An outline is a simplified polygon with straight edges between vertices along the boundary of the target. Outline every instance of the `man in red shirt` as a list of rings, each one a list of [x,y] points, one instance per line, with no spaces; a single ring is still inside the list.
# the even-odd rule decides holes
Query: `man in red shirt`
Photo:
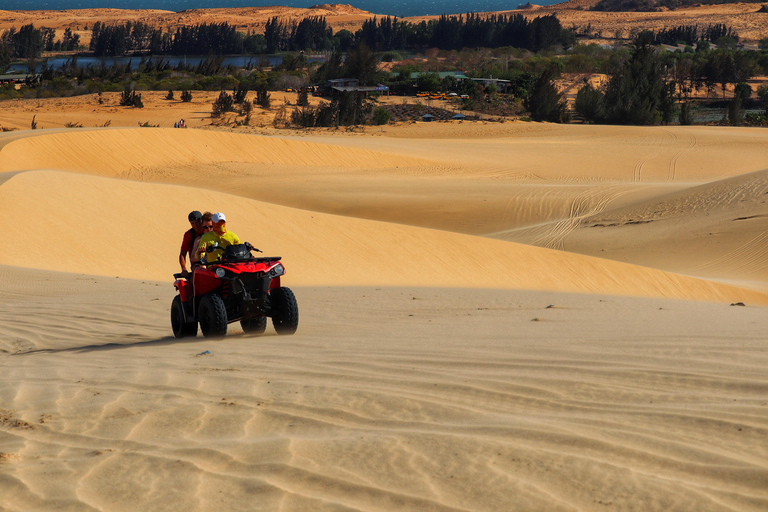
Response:
[[[195,239],[204,232],[202,217],[202,213],[199,211],[193,211],[189,213],[188,218],[191,228],[185,232],[180,250],[179,261],[181,267],[182,273],[186,276],[188,272],[186,264],[186,257],[189,252],[191,257]]]

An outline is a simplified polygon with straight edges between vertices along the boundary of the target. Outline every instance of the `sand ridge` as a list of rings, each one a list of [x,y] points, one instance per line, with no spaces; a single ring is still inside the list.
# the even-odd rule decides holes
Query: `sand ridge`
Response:
[[[66,202],[88,205],[88,216],[106,228],[114,219],[109,206],[129,197],[180,196],[178,217],[183,219],[184,204],[200,192],[216,211],[231,203],[250,212],[237,215],[251,219],[255,208],[259,222],[242,223],[237,231],[260,242],[263,238],[261,226],[271,219],[288,228],[268,231],[276,239],[306,230],[318,235],[312,242],[293,240],[314,257],[300,265],[304,272],[324,246],[343,255],[348,250],[357,255],[361,247],[371,254],[361,258],[374,268],[392,268],[392,276],[402,280],[398,258],[426,259],[416,278],[421,285],[449,285],[459,267],[471,264],[472,258],[464,255],[456,261],[438,253],[457,255],[455,240],[469,253],[483,246],[496,260],[508,245],[494,245],[485,239],[409,230],[403,224],[483,235],[557,249],[567,248],[576,229],[605,223],[635,226],[638,234],[646,223],[682,216],[701,225],[698,232],[713,224],[714,193],[700,195],[698,180],[707,179],[713,183],[703,189],[718,191],[728,215],[759,220],[742,224],[733,236],[760,240],[759,212],[764,200],[761,188],[742,171],[761,164],[763,136],[754,130],[731,133],[735,145],[742,144],[741,165],[720,166],[725,157],[722,130],[651,130],[631,129],[604,131],[591,127],[555,128],[536,133],[523,129],[518,136],[486,140],[424,139],[405,141],[383,137],[317,137],[283,138],[193,130],[143,129],[70,130],[24,138],[17,135],[1,148],[3,170],[58,169],[131,181],[127,182],[94,181],[61,173],[23,173],[3,184],[8,212],[18,208],[11,197],[24,197],[37,187],[51,187],[42,216],[36,206],[20,206],[46,236],[68,236],[46,226],[57,211],[67,211]],[[570,279],[541,268],[525,272],[505,270],[501,268],[472,278],[471,284],[505,282],[514,287],[536,288],[536,280],[550,274],[549,290]],[[173,268],[170,262],[141,275],[140,249],[136,248],[130,264],[91,270],[69,257],[79,272],[110,274],[119,266],[124,276],[160,279]],[[663,262],[665,252],[658,246],[655,266],[679,271],[711,263],[724,255],[711,248],[692,263],[686,252],[675,261]],[[350,218],[313,216],[311,212],[350,215],[376,220],[401,221],[398,225],[371,223],[382,238],[369,240],[362,223]],[[137,227],[151,224],[152,202],[144,201],[119,207],[142,219]],[[599,248],[623,243],[623,231],[577,251],[605,257]],[[538,167],[528,175],[499,166],[498,156],[509,151],[516,156],[512,165],[523,170],[535,162]],[[638,159],[636,164],[603,167],[585,158],[596,151],[615,161]],[[635,240],[637,261],[655,252],[649,236]],[[597,165],[614,182],[580,182]],[[141,193],[133,181],[178,185],[155,193],[150,185]],[[600,212],[627,209],[618,222],[600,221]],[[690,230],[675,226],[662,237],[672,242],[681,235],[690,236]],[[609,279],[579,284],[592,292],[613,281]],[[703,149],[692,151],[684,134],[695,133]],[[54,268],[43,250],[34,257],[43,268]],[[114,250],[129,243],[129,235],[106,244]],[[321,270],[315,264],[306,283],[317,284]],[[163,224],[160,239],[173,239],[174,228]],[[430,243],[402,244],[403,239],[429,237]],[[371,277],[371,271],[353,264],[351,273]],[[735,279],[745,274],[709,274],[708,278]],[[387,284],[385,280],[378,283],[350,277],[348,284]],[[645,216],[633,212],[644,199],[649,205]],[[767,281],[761,266],[757,266],[756,284]],[[117,195],[107,192],[111,186],[131,188]],[[745,202],[740,189],[751,189],[753,200]],[[634,284],[622,292],[622,284],[611,292],[634,294]],[[429,246],[440,237],[445,239],[441,250]],[[353,236],[332,226],[336,224],[359,233]],[[718,249],[735,249],[740,243],[722,244]],[[400,253],[393,258],[382,255],[394,248]],[[317,231],[319,219],[327,220],[325,230]],[[736,177],[719,182],[716,178],[728,173]],[[652,174],[672,180],[647,181]],[[638,294],[657,293],[652,285]],[[546,151],[561,139],[557,152]],[[693,294],[677,291],[680,297],[693,298]],[[558,252],[552,258],[573,258]],[[242,195],[246,201],[220,193]],[[651,158],[640,156],[650,147]],[[671,178],[669,166],[678,167]],[[173,241],[162,251],[172,251]]]
[[[395,15],[387,12],[371,13],[346,4],[323,4],[305,8],[294,8],[278,6],[182,10],[178,12],[155,10],[85,9],[58,11],[0,11],[0,30],[32,23],[56,29],[58,37],[68,27],[80,34],[82,44],[89,44],[91,33],[84,28],[98,21],[109,24],[137,21],[166,29],[205,23],[229,23],[244,32],[249,30],[261,33],[267,21],[274,17],[289,22],[312,16],[324,16],[334,33],[342,29],[357,32],[365,21],[376,16]],[[530,18],[555,13],[564,27],[578,26],[583,27],[591,26],[593,35],[597,33],[600,41],[613,42],[616,34],[626,38],[631,30],[656,30],[675,25],[697,25],[701,27],[722,23],[734,28],[743,40],[755,43],[765,36],[768,24],[763,13],[759,13],[760,5],[753,3],[740,3],[699,6],[660,12],[610,12],[590,11],[584,2],[565,2],[533,9],[517,9],[484,14],[523,15]],[[406,17],[401,19],[415,24],[440,17],[436,15]],[[467,13],[440,13],[459,16]]]

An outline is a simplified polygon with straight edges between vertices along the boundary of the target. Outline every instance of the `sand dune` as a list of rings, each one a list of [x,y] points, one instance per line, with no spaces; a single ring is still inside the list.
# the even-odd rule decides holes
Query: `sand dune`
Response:
[[[679,271],[707,276],[729,276],[733,278],[768,282],[768,261],[766,257],[768,230],[765,213],[768,190],[768,171],[758,171],[692,188],[650,201],[584,218],[579,223],[579,229],[570,233],[564,240],[564,245],[570,250],[587,253],[593,252],[595,246],[590,243],[599,238],[613,241],[612,246],[604,246],[601,255],[609,258],[655,266],[672,255]],[[609,236],[598,231],[614,231]],[[633,254],[645,260],[635,259],[629,254]]]
[[[41,130],[0,134],[0,213],[20,235],[0,253],[0,508],[6,510],[516,510],[766,510],[768,473],[764,323],[768,293],[765,260],[765,134],[756,130],[519,125],[450,125],[430,127],[391,127],[377,133],[271,137],[198,130],[140,129]],[[295,336],[246,336],[234,323],[226,340],[172,339],[168,318],[175,261],[188,210],[195,208],[226,211],[231,229],[269,254],[282,255],[302,313]]]
[[[161,257],[176,252],[184,226],[183,221],[190,204],[208,204],[207,209],[226,211],[231,229],[265,251],[284,256],[296,285],[450,286],[463,280],[468,286],[579,291],[734,302],[768,303],[768,295],[604,260],[446,232],[333,216],[278,206],[226,195],[175,186],[144,185],[132,182],[55,172],[37,171],[17,174],[0,187],[0,216],[24,218],[29,242],[8,247],[0,257],[0,264],[92,274],[158,280],[168,279],[177,268],[174,258]],[[13,201],[32,197],[45,198],[38,201]],[[183,222],[169,223],[168,218],[178,218]]]

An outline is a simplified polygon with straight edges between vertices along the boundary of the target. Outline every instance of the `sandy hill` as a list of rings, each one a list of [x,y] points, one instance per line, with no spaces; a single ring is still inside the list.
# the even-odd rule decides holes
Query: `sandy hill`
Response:
[[[653,270],[476,237],[314,213],[254,201],[254,189],[270,191],[274,182],[283,190],[322,178],[349,180],[357,190],[344,190],[348,197],[365,197],[371,174],[388,175],[394,184],[423,173],[435,180],[451,170],[441,170],[441,160],[406,155],[402,146],[395,152],[306,141],[187,130],[124,129],[53,133],[13,140],[2,147],[3,171],[31,171],[14,175],[2,185],[4,213],[21,212],[39,245],[25,256],[30,246],[8,249],[0,263],[9,264],[26,260],[24,266],[52,269],[64,267],[77,272],[159,280],[173,272],[173,259],[149,265],[140,256],[148,249],[142,244],[132,244],[156,214],[156,204],[163,203],[163,211],[184,219],[184,210],[205,187],[243,195],[244,199],[205,191],[206,210],[224,210],[248,222],[232,223],[244,238],[295,259],[299,284],[339,284],[449,286],[475,261],[483,261],[483,270],[472,275],[472,286],[597,292],[632,295],[654,295],[726,301],[743,292]],[[78,226],[78,216],[85,216],[91,229],[104,234],[105,240],[82,239],[79,250],[59,255],[47,254],[43,247],[53,239],[58,244],[78,235],[50,224],[57,211],[62,213],[65,226]],[[159,236],[151,252],[173,252],[178,225],[161,223],[154,228]],[[349,270],[340,276],[329,276],[324,269],[324,253],[333,253]],[[27,197],[35,190],[46,198],[45,205],[19,204],[12,199]],[[575,192],[562,190],[561,198],[548,206],[556,211]],[[52,172],[58,170],[100,175],[102,180]],[[466,171],[452,170],[452,179],[470,178],[474,173],[471,167]],[[134,180],[174,184],[169,188],[134,184]],[[394,199],[389,206],[393,210],[407,203],[407,198]],[[400,270],[414,265],[420,270],[414,274]],[[418,187],[428,186],[416,177],[412,182]],[[752,300],[762,301],[760,294],[748,294]],[[264,234],[262,226],[276,226]],[[199,188],[181,188],[177,185],[192,185]]]
[[[68,27],[78,32],[84,45],[90,40],[90,31],[84,29],[97,21],[104,23],[121,23],[125,21],[139,21],[166,29],[201,23],[227,23],[235,25],[242,31],[252,30],[261,31],[268,20],[276,16],[287,21],[298,20],[310,16],[325,16],[333,30],[347,29],[354,32],[359,29],[364,21],[376,15],[388,15],[388,12],[370,13],[346,4],[322,4],[304,8],[296,8],[280,6],[204,9],[197,9],[174,12],[155,10],[86,9],[59,11],[0,11],[0,30],[32,23],[62,31]],[[502,11],[506,14],[519,13],[533,17],[555,12],[564,26],[592,27],[592,35],[597,34],[601,40],[613,39],[617,35],[627,37],[630,31],[647,29],[658,30],[672,25],[691,24],[702,26],[718,23],[723,23],[735,29],[744,41],[757,42],[768,32],[768,22],[765,15],[759,12],[760,4],[744,3],[700,6],[657,13],[607,13],[588,10],[594,0],[572,0],[564,3],[533,9]],[[425,20],[434,19],[439,16],[414,16],[403,19],[416,23]],[[458,15],[463,13],[444,13]]]

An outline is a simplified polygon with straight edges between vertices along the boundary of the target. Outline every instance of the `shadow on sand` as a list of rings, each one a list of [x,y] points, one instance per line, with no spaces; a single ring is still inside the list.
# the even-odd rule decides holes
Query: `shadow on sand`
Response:
[[[95,344],[56,349],[36,349],[12,353],[8,355],[15,356],[25,356],[39,354],[82,353],[122,349],[162,346],[166,346],[199,341],[211,341],[220,342],[224,340],[235,340],[257,338],[274,337],[279,335],[273,332],[256,335],[243,333],[231,334],[224,337],[213,338],[207,338],[199,337],[178,339],[172,336],[168,336],[160,338],[126,343],[120,343],[114,342],[102,344]]]

